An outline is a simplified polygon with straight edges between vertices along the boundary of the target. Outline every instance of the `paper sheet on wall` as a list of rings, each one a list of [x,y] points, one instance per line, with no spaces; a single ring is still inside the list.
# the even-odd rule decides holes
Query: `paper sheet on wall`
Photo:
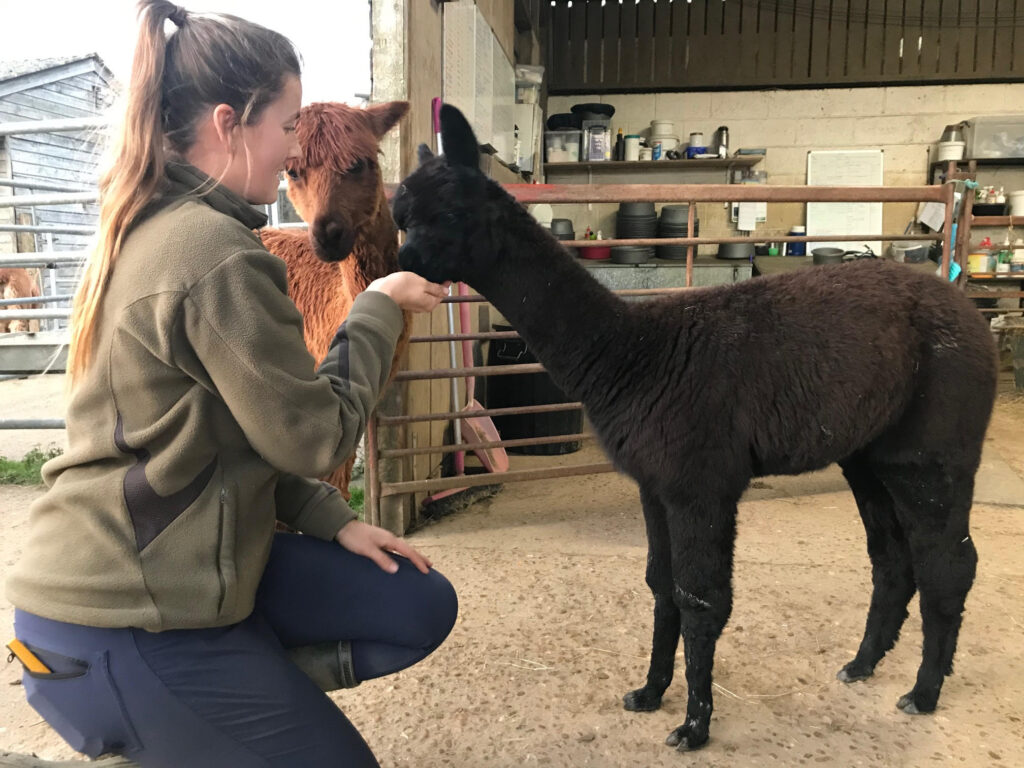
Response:
[[[943,229],[945,221],[945,204],[932,201],[932,202],[923,203],[917,218],[921,223],[926,225],[932,230],[937,232]]]
[[[750,202],[740,202],[738,205],[738,214],[737,229],[743,231],[753,231],[756,226],[756,203]]]
[[[808,152],[807,171],[807,186],[881,186],[883,182],[883,150],[836,150]],[[807,203],[806,219],[808,235],[861,235],[882,233],[883,203]],[[809,244],[809,248],[832,246],[849,250],[859,249],[866,245],[882,256],[882,241],[875,240],[863,242],[838,241],[834,242],[817,242]]]

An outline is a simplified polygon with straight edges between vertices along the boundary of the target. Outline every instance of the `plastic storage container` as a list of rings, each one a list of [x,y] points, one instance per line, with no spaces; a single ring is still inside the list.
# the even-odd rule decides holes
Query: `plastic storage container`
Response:
[[[807,252],[807,242],[787,242],[785,245],[785,254],[788,256],[806,256]],[[794,225],[788,233],[789,236],[806,236],[806,227],[803,225]]]
[[[500,408],[539,405],[571,402],[546,373],[487,376],[486,389],[486,408]],[[582,410],[492,417],[503,440],[582,433],[583,419]],[[538,362],[522,339],[501,339],[490,342],[487,357],[487,366],[532,363]],[[508,452],[535,455],[559,455],[579,451],[581,441],[568,441],[554,444],[509,448]],[[511,326],[495,324],[494,331],[512,331]]]
[[[966,122],[964,131],[966,144],[965,155],[966,159],[1003,159],[1024,158],[1024,115],[1004,115],[1000,116],[978,116]]]
[[[561,162],[578,162],[580,158],[580,148],[583,134],[582,130],[565,129],[556,131],[548,131],[544,133],[546,162],[550,163]]]

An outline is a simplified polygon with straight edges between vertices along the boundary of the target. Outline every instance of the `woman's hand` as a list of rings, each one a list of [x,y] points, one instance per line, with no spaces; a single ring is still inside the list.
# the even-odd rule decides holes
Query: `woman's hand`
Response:
[[[424,278],[412,272],[396,272],[375,280],[368,285],[366,290],[382,292],[390,297],[404,310],[414,312],[430,312],[438,306],[442,298],[447,295],[450,283],[440,284],[431,283]]]
[[[433,563],[404,540],[395,536],[388,531],[353,519],[340,529],[336,537],[337,542],[353,553],[367,557],[377,563],[381,568],[389,573],[395,573],[398,569],[398,564],[385,553],[389,551],[407,557],[422,573],[427,573]]]

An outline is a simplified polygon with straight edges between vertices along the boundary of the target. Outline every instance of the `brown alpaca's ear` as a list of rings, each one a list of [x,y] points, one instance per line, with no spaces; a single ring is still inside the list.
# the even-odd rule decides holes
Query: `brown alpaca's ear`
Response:
[[[374,132],[378,139],[382,137],[397,124],[399,120],[407,114],[410,106],[408,101],[394,101],[373,105],[366,108],[366,112],[370,117]]]

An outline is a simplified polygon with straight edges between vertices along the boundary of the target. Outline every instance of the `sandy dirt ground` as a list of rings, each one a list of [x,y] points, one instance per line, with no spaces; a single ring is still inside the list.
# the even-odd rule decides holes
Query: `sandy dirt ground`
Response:
[[[901,640],[868,681],[844,686],[834,675],[854,654],[862,633],[870,591],[870,571],[856,505],[834,469],[804,478],[768,478],[741,503],[736,559],[734,611],[716,652],[713,738],[704,750],[683,755],[662,744],[666,735],[684,720],[686,698],[680,651],[677,678],[658,713],[624,712],[620,696],[645,681],[652,624],[652,599],[644,581],[646,546],[636,490],[630,481],[613,475],[513,484],[492,500],[424,527],[410,537],[456,585],[462,609],[451,638],[431,657],[413,669],[333,695],[376,752],[383,766],[437,767],[588,766],[872,766],[1021,766],[1024,754],[1024,492],[1012,503],[1024,480],[1024,399],[1005,397],[999,403],[986,448],[987,464],[1003,472],[995,498],[1011,497],[1011,504],[976,503],[972,530],[981,560],[968,605],[953,677],[948,678],[936,714],[911,718],[894,708],[898,697],[911,688],[920,656],[920,623],[915,600]],[[67,759],[74,755],[23,700],[17,665],[0,666],[0,749]],[[0,510],[6,534],[0,541],[0,578],[18,558],[30,504],[40,490],[0,487]],[[12,608],[0,599],[0,626],[10,627]],[[539,460],[519,458],[522,467]]]

